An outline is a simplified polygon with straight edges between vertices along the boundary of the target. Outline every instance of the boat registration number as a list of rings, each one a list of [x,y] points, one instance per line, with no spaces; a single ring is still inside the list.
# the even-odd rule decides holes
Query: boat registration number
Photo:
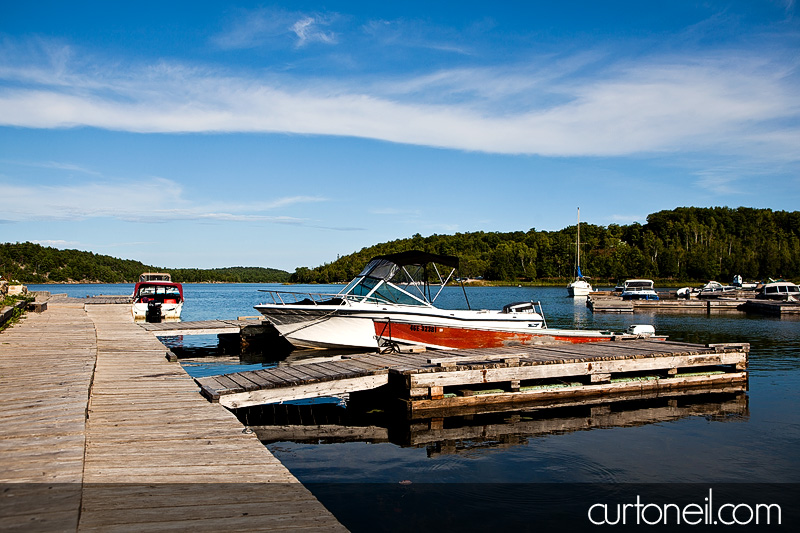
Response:
[[[437,332],[437,328],[432,326],[420,325],[410,325],[410,329],[411,331],[420,332],[428,332],[433,333]]]

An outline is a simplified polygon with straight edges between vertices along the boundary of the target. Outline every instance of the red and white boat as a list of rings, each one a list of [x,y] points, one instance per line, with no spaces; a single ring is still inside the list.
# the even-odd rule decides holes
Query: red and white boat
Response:
[[[178,320],[181,314],[184,298],[181,284],[173,282],[169,273],[143,273],[134,287],[133,302],[131,309],[134,320],[145,320],[157,323],[163,319],[170,320]]]
[[[605,330],[548,329],[539,304],[532,302],[523,302],[506,305],[502,310],[471,310],[464,290],[467,309],[442,309],[433,305],[458,268],[458,258],[417,251],[409,251],[374,257],[356,278],[337,294],[304,293],[266,290],[272,301],[254,307],[295,347],[312,348],[330,348],[381,349],[387,346],[421,346],[434,349],[462,349],[540,343],[551,339],[576,343],[610,340],[618,334]],[[654,336],[652,326],[639,326],[636,336]]]

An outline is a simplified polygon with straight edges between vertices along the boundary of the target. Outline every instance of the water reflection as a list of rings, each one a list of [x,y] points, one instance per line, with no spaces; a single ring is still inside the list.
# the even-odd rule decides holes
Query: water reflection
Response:
[[[452,412],[450,416],[410,419],[395,405],[377,406],[374,398],[356,399],[344,407],[342,403],[306,404],[275,404],[237,410],[235,415],[266,444],[284,442],[303,443],[316,445],[353,442],[368,443],[390,443],[402,447],[424,448],[428,457],[453,454],[470,454],[528,445],[539,437],[608,428],[634,427],[675,421],[690,417],[700,417],[710,422],[744,421],[749,418],[748,398],[743,385],[718,391],[711,389],[692,389],[671,397],[655,396],[643,399],[610,401],[606,398],[601,402],[580,406],[520,409],[489,412],[476,411],[474,407]]]

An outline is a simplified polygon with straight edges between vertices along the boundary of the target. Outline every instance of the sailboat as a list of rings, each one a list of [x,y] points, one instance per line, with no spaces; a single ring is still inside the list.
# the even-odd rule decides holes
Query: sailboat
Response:
[[[580,263],[580,208],[578,208],[577,223],[576,256],[576,279],[567,286],[568,290],[569,296],[574,297],[588,296],[592,290],[592,286],[582,275]]]

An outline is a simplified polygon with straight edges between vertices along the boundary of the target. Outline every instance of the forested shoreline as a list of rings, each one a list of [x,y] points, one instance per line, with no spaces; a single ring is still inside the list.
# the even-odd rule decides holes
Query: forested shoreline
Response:
[[[412,237],[373,245],[314,268],[300,267],[293,274],[277,269],[257,267],[234,267],[214,269],[170,269],[78,250],[61,250],[32,243],[0,243],[0,275],[26,283],[102,282],[107,283],[133,282],[144,271],[163,271],[171,273],[176,282],[253,282],[337,283],[351,280],[373,256],[409,250],[421,250],[433,253],[459,256],[461,261],[460,276],[490,281],[546,283],[571,278],[574,274],[576,225],[557,231],[476,232]],[[749,280],[773,278],[800,279],[800,212],[773,211],[769,209],[715,207],[711,208],[682,207],[649,215],[645,224],[599,226],[581,223],[581,260],[584,274],[594,279],[610,281],[633,277],[680,281],[730,280],[736,273]]]
[[[32,243],[0,243],[0,273],[6,280],[18,280],[24,283],[56,283],[91,282],[113,283],[136,282],[142,272],[170,272],[174,281],[187,283],[196,282],[261,283],[289,281],[290,273],[282,270],[258,267],[234,267],[211,269],[176,269],[146,265],[138,261],[121,259],[79,250],[61,250]]]
[[[581,223],[581,261],[583,273],[595,279],[610,281],[634,277],[681,281],[731,280],[736,273],[750,280],[773,278],[800,278],[800,212],[773,211],[769,209],[715,207],[711,208],[682,207],[649,215],[645,224],[599,226]],[[370,258],[377,255],[415,249],[434,253],[460,256],[460,276],[494,281],[517,282],[544,282],[568,279],[574,275],[576,229],[574,225],[558,231],[476,232],[424,237],[420,235],[371,246],[315,268],[297,268],[290,281],[301,283],[328,283],[352,279]]]

